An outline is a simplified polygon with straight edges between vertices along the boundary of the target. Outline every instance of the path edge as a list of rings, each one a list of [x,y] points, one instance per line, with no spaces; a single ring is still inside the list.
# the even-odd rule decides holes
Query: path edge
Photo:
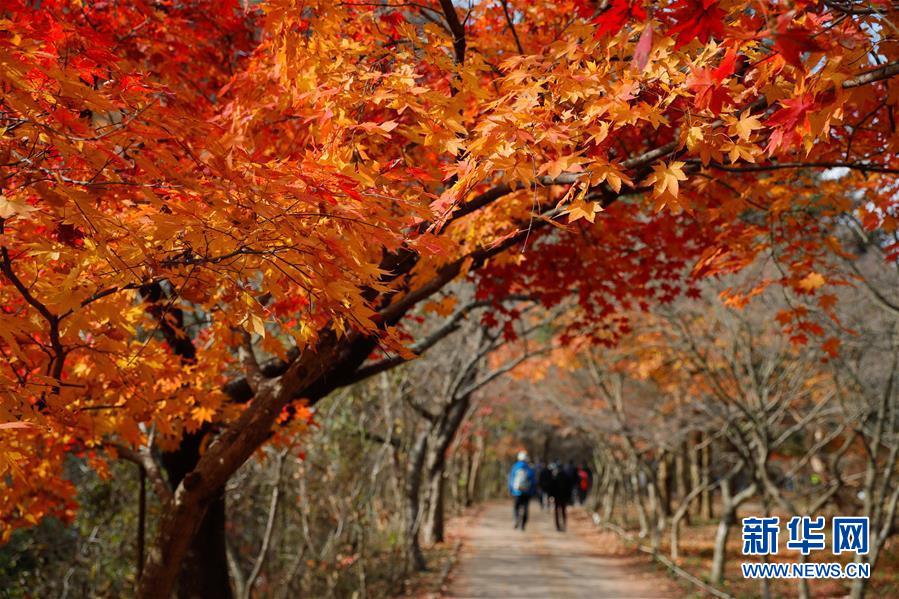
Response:
[[[468,540],[463,533],[454,542],[449,558],[442,568],[440,576],[435,585],[432,597],[436,599],[447,596],[450,581],[460,560],[462,550]],[[468,520],[472,522],[481,518],[483,515],[489,502],[479,502],[469,507],[467,510],[455,517],[464,520]]]
[[[655,561],[666,567],[669,571],[703,591],[720,599],[735,599],[735,597],[717,588],[706,583],[687,571],[680,567],[663,555],[651,548],[641,544],[638,540],[622,528],[611,523],[603,523],[600,516],[597,512],[591,512],[591,519],[596,527],[613,532],[626,541],[634,544],[637,549],[652,556]]]

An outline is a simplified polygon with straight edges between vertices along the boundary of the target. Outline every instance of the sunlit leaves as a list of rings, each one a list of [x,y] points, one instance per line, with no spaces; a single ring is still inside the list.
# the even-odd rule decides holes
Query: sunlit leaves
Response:
[[[680,193],[679,182],[687,181],[687,175],[683,172],[684,162],[680,161],[671,161],[673,162],[657,164],[653,168],[653,173],[644,180],[643,184],[652,186],[654,197],[663,199],[667,198],[676,199]]]

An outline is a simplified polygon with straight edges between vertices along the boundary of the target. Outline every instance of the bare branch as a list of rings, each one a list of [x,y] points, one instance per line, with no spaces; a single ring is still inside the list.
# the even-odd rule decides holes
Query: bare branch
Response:
[[[265,380],[254,352],[251,334],[241,328],[238,332],[242,337],[242,344],[238,350],[241,363],[244,369],[246,379],[252,391],[256,393]]]
[[[122,458],[132,462],[140,466],[150,480],[153,485],[155,494],[162,503],[166,503],[172,499],[173,495],[172,491],[160,468],[159,464],[148,449],[134,450],[122,444],[109,442],[105,445],[111,448]]]

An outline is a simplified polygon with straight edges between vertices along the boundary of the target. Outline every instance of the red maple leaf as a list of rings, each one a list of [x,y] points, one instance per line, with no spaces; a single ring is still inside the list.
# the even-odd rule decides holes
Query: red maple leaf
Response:
[[[721,85],[725,79],[731,76],[735,71],[737,60],[736,50],[730,48],[719,66],[713,69],[699,69],[693,72],[688,81],[688,86],[695,92],[694,104],[699,109],[710,108],[714,114],[719,114],[724,103],[732,99],[727,88]]]
[[[583,18],[589,18],[596,12],[596,4],[591,0],[575,0],[574,5],[576,16]]]
[[[724,36],[724,19],[726,12],[718,6],[717,0],[679,0],[672,5],[671,21],[673,26],[667,31],[670,35],[675,36],[677,40],[675,48],[678,48],[697,38],[704,44],[712,37],[719,39]]]
[[[774,48],[788,63],[799,68],[803,68],[802,53],[823,51],[827,49],[828,45],[825,40],[815,37],[816,31],[808,26],[817,24],[815,20],[810,17],[806,19],[805,26],[800,27],[793,24],[790,15],[781,15],[777,21],[775,35]]]
[[[778,110],[766,121],[765,125],[773,129],[766,150],[771,153],[781,146],[793,145],[799,141],[801,137],[800,129],[807,130],[809,126],[808,114],[820,105],[813,93],[806,93],[798,97],[784,99],[779,102],[783,106]]]
[[[593,19],[592,23],[598,26],[594,34],[597,39],[607,33],[614,34],[621,30],[621,29],[629,19],[643,20],[647,17],[647,13],[641,3],[628,0],[613,0],[609,8],[600,15]]]

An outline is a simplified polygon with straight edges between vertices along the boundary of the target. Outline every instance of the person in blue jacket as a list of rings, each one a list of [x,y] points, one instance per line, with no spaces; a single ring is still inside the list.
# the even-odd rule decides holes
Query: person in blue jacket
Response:
[[[533,469],[528,463],[528,454],[524,451],[520,451],[517,456],[517,460],[510,471],[508,478],[508,484],[509,490],[514,500],[514,507],[515,529],[519,528],[524,532],[528,517],[528,507],[529,501],[536,491],[536,477]]]

